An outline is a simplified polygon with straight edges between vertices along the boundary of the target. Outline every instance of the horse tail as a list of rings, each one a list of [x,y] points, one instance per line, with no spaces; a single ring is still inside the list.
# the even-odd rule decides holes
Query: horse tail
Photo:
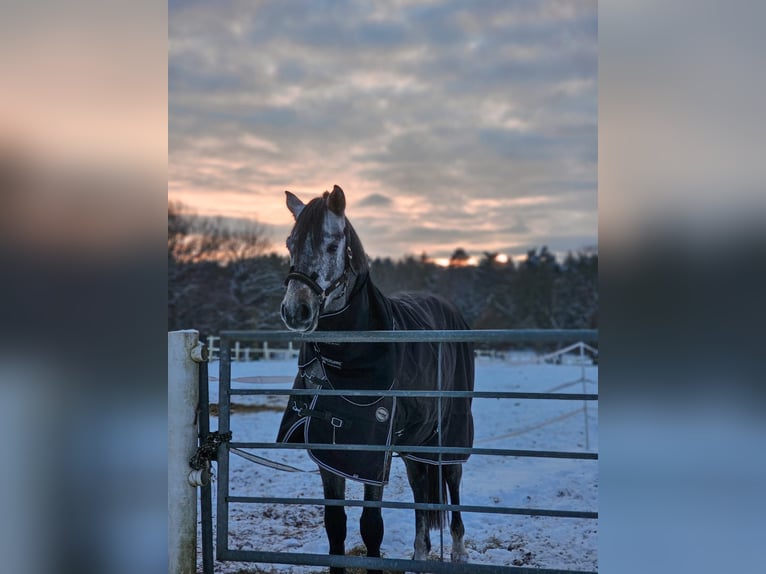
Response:
[[[439,473],[439,465],[429,464],[425,464],[427,477],[427,502],[433,504],[440,504],[446,501],[447,484],[443,472]],[[446,511],[442,510],[426,510],[426,522],[428,530],[442,529],[446,524]],[[440,483],[439,479],[441,473],[442,477],[441,492],[444,500],[440,499]]]

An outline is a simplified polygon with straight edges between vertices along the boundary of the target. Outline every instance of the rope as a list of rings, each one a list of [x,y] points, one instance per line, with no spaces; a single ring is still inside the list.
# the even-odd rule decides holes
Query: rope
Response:
[[[318,469],[310,470],[304,470],[286,464],[273,461],[236,448],[230,448],[229,451],[249,461],[271,468],[278,470],[290,472],[319,473]]]
[[[597,384],[596,380],[585,378],[581,378],[574,381],[566,382],[551,388],[542,392],[547,393],[552,393],[567,387],[573,386],[578,384],[585,383]]]
[[[208,434],[204,441],[200,444],[195,453],[190,459],[189,463],[192,469],[197,470],[210,467],[210,461],[217,460],[217,454],[218,448],[221,443],[230,441],[232,437],[232,432],[220,433],[216,431]]]
[[[553,423],[561,421],[571,417],[583,411],[583,407],[580,408],[536,424],[505,434],[493,437],[476,440],[473,442],[476,444],[485,443],[520,435],[543,427]]]

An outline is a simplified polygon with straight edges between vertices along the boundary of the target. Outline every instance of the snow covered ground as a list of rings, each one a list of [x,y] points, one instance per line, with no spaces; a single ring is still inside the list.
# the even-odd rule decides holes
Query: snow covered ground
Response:
[[[592,511],[598,511],[598,461],[539,458],[508,458],[474,455],[464,466],[461,504]],[[469,561],[477,563],[597,571],[597,520],[468,513],[463,513]],[[474,399],[475,447],[573,451],[598,451],[598,403],[582,401]],[[326,554],[327,550],[322,507],[231,504],[229,548]],[[476,363],[476,390],[597,393],[598,367],[589,365],[584,367],[568,363],[520,365],[499,359],[479,358]],[[230,461],[231,495],[322,498],[321,481],[316,473],[287,473],[256,465],[232,454]],[[232,416],[231,427],[235,442],[274,441],[286,396],[235,396]],[[294,361],[232,363],[233,387],[289,388],[296,369]],[[383,557],[411,558],[414,533],[414,511],[383,508],[385,534],[382,547]],[[215,572],[323,572],[323,568],[215,562]],[[402,461],[394,459],[384,500],[409,501],[413,500]],[[316,468],[304,450],[269,450],[255,454],[307,470]],[[348,508],[347,552],[364,554],[358,525],[361,508]],[[218,363],[210,364],[210,402],[218,402]],[[347,481],[347,498],[362,499],[364,490],[361,484]],[[431,557],[438,560],[439,531],[430,534],[434,545]],[[451,539],[445,530],[445,556],[449,556]],[[211,429],[218,427],[214,418]],[[197,567],[201,573],[201,556]]]

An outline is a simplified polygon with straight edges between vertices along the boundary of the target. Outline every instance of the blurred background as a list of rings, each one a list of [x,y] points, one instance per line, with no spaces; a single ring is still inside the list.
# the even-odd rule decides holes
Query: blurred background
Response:
[[[167,10],[164,2],[35,1],[2,3],[0,10],[0,291],[0,431],[4,439],[4,469],[0,476],[0,552],[4,557],[3,571],[20,573],[65,572],[161,572],[167,570],[166,517],[166,292],[165,240],[167,149]]]
[[[599,7],[599,125],[600,365],[600,566],[607,572],[639,572],[649,568],[665,572],[757,569],[766,557],[756,538],[764,526],[766,462],[758,446],[766,437],[766,400],[761,354],[766,234],[763,224],[766,207],[763,127],[764,117],[759,95],[766,83],[757,55],[764,47],[755,23],[766,15],[762,2],[703,2],[602,2]]]

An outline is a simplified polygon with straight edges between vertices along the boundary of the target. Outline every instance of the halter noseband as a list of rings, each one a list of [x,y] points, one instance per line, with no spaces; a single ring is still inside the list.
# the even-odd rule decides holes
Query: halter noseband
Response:
[[[328,297],[332,293],[347,282],[351,262],[353,257],[349,240],[348,234],[346,234],[346,247],[344,269],[341,275],[332,282],[325,290],[316,281],[318,275],[316,272],[311,275],[298,271],[295,271],[294,266],[290,266],[290,270],[283,285],[287,286],[291,280],[296,280],[305,284],[315,293],[319,296],[319,308],[321,312]]]

